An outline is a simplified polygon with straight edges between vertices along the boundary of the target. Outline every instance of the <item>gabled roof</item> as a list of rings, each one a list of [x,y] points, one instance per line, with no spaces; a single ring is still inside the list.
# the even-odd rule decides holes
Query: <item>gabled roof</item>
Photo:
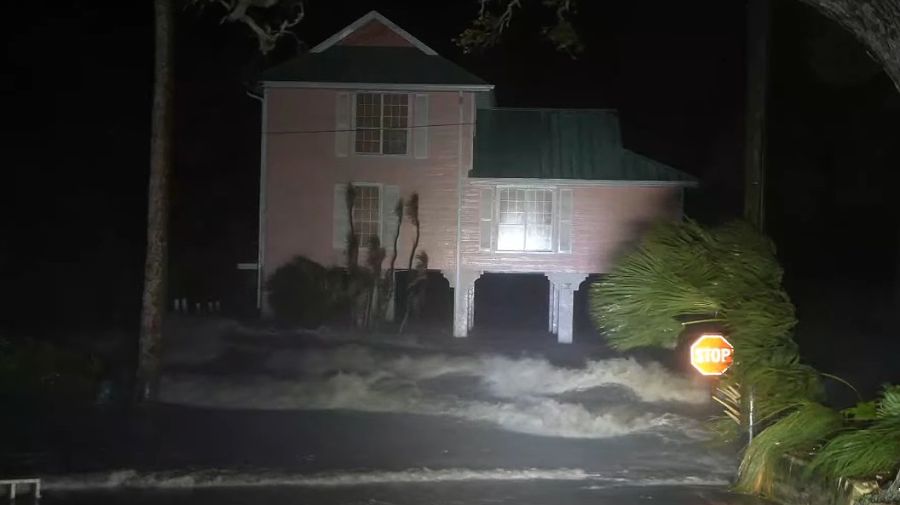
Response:
[[[502,178],[559,179],[695,185],[696,180],[688,174],[623,148],[620,134],[618,118],[615,111],[604,110],[552,109],[514,109],[495,108],[478,110],[473,168],[469,176],[475,178]]]
[[[377,12],[372,11],[316,46],[308,53],[296,57],[263,72],[260,79],[265,85],[275,87],[343,87],[362,88],[367,86],[388,85],[393,88],[405,86],[409,88],[487,90],[494,89],[491,85],[452,62],[438,55],[435,51]],[[379,45],[378,41],[359,44],[345,44],[354,33],[365,32],[374,22],[383,25],[391,35],[393,44]]]
[[[363,16],[311,49],[310,52],[315,53],[320,53],[330,48],[369,23],[375,21],[385,26],[395,33],[426,54],[433,56],[439,54],[391,21],[376,11],[374,10]]]
[[[262,72],[262,82],[303,83],[326,85],[331,84],[384,84],[445,86],[449,88],[472,88],[490,90],[492,86],[459,66],[439,56],[428,55],[413,47],[333,46],[324,52],[305,54]]]

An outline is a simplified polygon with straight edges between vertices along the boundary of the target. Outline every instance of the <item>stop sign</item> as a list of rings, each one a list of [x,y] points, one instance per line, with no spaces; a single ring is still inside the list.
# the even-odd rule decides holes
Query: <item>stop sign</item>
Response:
[[[723,374],[731,365],[733,361],[734,349],[732,345],[720,334],[702,334],[691,346],[691,363],[701,374],[709,376],[717,376]]]

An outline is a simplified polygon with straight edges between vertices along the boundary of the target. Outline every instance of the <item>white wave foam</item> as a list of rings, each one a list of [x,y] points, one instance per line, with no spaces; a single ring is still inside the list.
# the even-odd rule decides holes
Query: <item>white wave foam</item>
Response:
[[[613,385],[622,386],[632,391],[640,400],[650,402],[680,402],[694,404],[709,404],[709,390],[669,371],[657,363],[642,364],[631,358],[619,358],[591,361],[581,368],[558,367],[544,359],[530,358],[513,358],[497,355],[453,356],[434,353],[414,356],[404,355],[398,357],[374,352],[362,346],[342,346],[338,349],[278,353],[269,360],[268,367],[275,372],[299,371],[305,374],[318,375],[338,370],[362,374],[379,373],[406,380],[419,381],[454,375],[475,377],[481,381],[493,395],[504,398],[539,395],[549,396]]]
[[[647,478],[634,480],[630,480],[625,478],[612,479],[602,484],[594,484],[583,487],[583,489],[592,490],[598,490],[607,489],[611,487],[643,487],[686,486],[721,487],[730,485],[730,481],[723,478],[708,478],[693,476],[687,476],[675,478]]]
[[[400,483],[428,483],[451,482],[548,480],[587,480],[601,478],[598,474],[590,474],[580,469],[501,469],[476,470],[463,468],[437,469],[420,468],[398,471],[342,472],[315,474],[306,474],[263,471],[247,472],[220,470],[153,472],[142,473],[134,470],[121,470],[112,472],[50,477],[43,478],[42,483],[47,489],[75,491],[80,490],[130,488],[164,488],[168,489],[187,488],[279,486],[327,487]]]
[[[541,480],[564,481],[586,481],[592,483],[583,489],[603,489],[620,486],[723,486],[728,484],[727,480],[689,476],[678,478],[630,478],[625,476],[590,473],[578,468],[536,469],[506,469],[502,468],[481,470],[462,468],[439,469],[418,468],[398,471],[344,472],[309,474],[263,471],[247,472],[211,469],[194,471],[139,472],[134,470],[119,470],[114,472],[44,477],[42,484],[47,490],[66,491],[131,488],[136,489],[178,489],[244,487],[340,487],[391,484],[448,483],[490,481],[532,481]]]
[[[700,404],[709,402],[708,391],[654,363],[642,364],[633,359],[622,358],[592,361],[579,368],[560,367],[540,358],[513,358],[494,354],[452,355],[433,351],[402,355],[397,351],[378,351],[359,345],[346,345],[325,349],[321,348],[276,352],[268,360],[265,368],[279,379],[263,374],[224,377],[193,374],[170,374],[162,379],[161,399],[168,403],[215,408],[255,409],[342,410],[444,416],[476,422],[486,422],[507,430],[535,435],[577,438],[602,438],[647,432],[677,432],[690,438],[703,438],[705,434],[695,421],[681,416],[647,412],[651,409],[565,399],[564,395],[612,385],[625,387],[643,402],[674,402]],[[477,391],[460,391],[458,387],[437,393],[433,380],[441,378],[471,378],[478,387]]]
[[[365,412],[398,413],[452,417],[469,421],[490,423],[507,430],[534,435],[577,438],[602,438],[654,431],[677,431],[688,436],[702,432],[694,420],[671,414],[634,413],[632,409],[612,406],[601,409],[589,409],[581,404],[564,402],[538,396],[492,402],[422,393],[414,383],[397,383],[383,374],[370,376],[342,373],[323,380],[277,380],[259,376],[218,377],[184,374],[163,377],[160,396],[163,402],[211,408],[305,410],[352,410]],[[380,381],[391,380],[390,387],[381,387]]]
[[[605,412],[592,411],[581,405],[555,401],[551,399],[538,399],[527,403],[498,403],[474,402],[452,409],[448,414],[469,420],[489,422],[512,431],[535,435],[574,438],[604,438],[645,432],[679,422],[690,424],[689,420],[668,414],[658,415],[649,414],[635,415],[622,411],[613,410]]]

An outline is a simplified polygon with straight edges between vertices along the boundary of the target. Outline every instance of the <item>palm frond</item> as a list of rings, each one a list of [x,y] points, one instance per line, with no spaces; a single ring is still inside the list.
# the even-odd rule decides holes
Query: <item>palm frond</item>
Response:
[[[735,363],[724,380],[725,385],[743,383],[757,392],[759,413],[767,417],[782,412],[798,401],[819,399],[822,386],[815,370],[800,364],[797,347],[791,336],[796,320],[794,308],[781,285],[783,272],[775,256],[775,249],[771,241],[746,223],[736,222],[707,230],[692,221],[659,224],[646,235],[637,249],[621,258],[617,266],[602,280],[591,286],[591,314],[597,326],[603,330],[611,346],[621,350],[650,346],[674,348],[685,333],[682,321],[696,315],[713,314],[727,332],[735,350]]]
[[[789,338],[790,332],[796,322],[792,304],[781,288],[782,271],[776,260],[771,242],[746,224],[734,223],[707,231],[692,220],[680,223],[661,223],[650,231],[637,249],[624,257],[608,276],[591,287],[591,313],[597,325],[605,331],[612,346],[621,349],[649,346],[675,347],[683,328],[676,318],[694,314],[721,314],[737,340],[746,340],[748,350],[764,347],[773,340]]]
[[[900,470],[900,386],[886,387],[877,403],[860,403],[858,407],[844,412],[851,426],[842,431],[843,415],[818,403],[824,397],[823,376],[853,386],[839,378],[822,374],[801,362],[792,334],[796,321],[795,310],[782,285],[783,271],[777,261],[773,243],[747,223],[735,222],[707,230],[692,221],[660,224],[650,231],[635,250],[621,258],[617,266],[603,279],[590,287],[590,313],[597,326],[604,331],[611,346],[621,350],[650,346],[674,348],[685,334],[683,321],[713,320],[720,324],[735,347],[735,365],[720,379],[714,399],[723,409],[723,415],[711,421],[710,426],[720,440],[736,440],[752,393],[757,423],[763,428],[747,447],[740,468],[737,489],[748,493],[771,494],[774,476],[785,455],[816,452],[809,470],[835,478],[868,476]]]
[[[815,456],[808,470],[834,478],[871,477],[877,474],[892,474],[900,469],[900,385],[885,386],[879,399],[872,402],[862,402],[852,409],[846,410],[857,423],[865,423],[863,428],[855,429],[851,428],[837,435],[824,446]]]
[[[838,413],[820,404],[813,402],[801,402],[796,405],[792,412],[779,419],[762,431],[748,446],[741,463],[736,487],[739,491],[771,496],[775,477],[782,458],[787,454],[810,450],[841,427],[841,418]]]
[[[723,412],[727,418],[732,420],[737,425],[741,425],[741,413],[742,397],[739,386],[735,384],[720,383],[716,388],[716,392],[712,399],[723,407]]]
[[[876,401],[858,402],[855,406],[844,409],[840,412],[850,421],[861,422],[873,421],[878,417],[877,412],[877,406]]]
[[[707,426],[712,435],[711,443],[720,446],[730,445],[738,441],[742,434],[741,425],[729,416],[719,416],[708,421]]]
[[[893,416],[877,420],[870,427],[840,433],[831,440],[817,453],[807,471],[835,478],[871,477],[877,475],[893,474],[900,466],[900,416]]]
[[[900,385],[886,386],[881,399],[878,404],[877,414],[879,418],[900,417]]]

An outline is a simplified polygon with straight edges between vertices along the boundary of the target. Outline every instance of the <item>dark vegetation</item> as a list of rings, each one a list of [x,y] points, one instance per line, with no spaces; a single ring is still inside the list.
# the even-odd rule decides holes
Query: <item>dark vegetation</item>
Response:
[[[638,248],[624,257],[607,277],[591,286],[592,315],[612,346],[621,350],[643,347],[675,348],[696,336],[695,327],[724,329],[735,348],[735,363],[717,383],[716,398],[723,407],[723,416],[711,423],[725,441],[737,441],[749,418],[751,395],[754,400],[756,436],[745,448],[737,485],[738,490],[771,496],[780,461],[788,455],[811,460],[809,471],[835,479],[852,477],[887,478],[900,470],[900,386],[886,387],[877,399],[840,411],[830,404],[823,384],[843,380],[802,363],[792,332],[796,323],[794,307],[782,286],[782,272],[771,241],[748,224],[736,222],[709,229],[688,221],[660,224],[645,237]]]
[[[84,403],[94,401],[104,374],[103,364],[99,358],[82,351],[69,349],[61,345],[29,339],[7,339],[0,336],[0,403],[4,404],[4,409],[22,405],[23,402]]]
[[[304,257],[298,256],[274,272],[267,281],[266,288],[269,295],[269,302],[276,316],[282,321],[305,328],[316,328],[334,311],[338,303],[335,288],[342,282],[343,272],[330,271],[318,264]]]
[[[298,256],[276,270],[268,279],[266,285],[268,300],[276,318],[282,322],[310,329],[316,328],[326,322],[348,322],[359,329],[378,330],[396,319],[395,302],[399,297],[404,303],[398,331],[402,333],[411,319],[421,313],[425,298],[428,263],[428,253],[417,249],[421,232],[418,215],[419,205],[418,195],[414,193],[406,200],[399,198],[393,211],[397,223],[391,237],[392,245],[388,269],[383,268],[387,253],[378,236],[372,236],[366,245],[364,259],[360,261],[361,252],[359,234],[353,224],[353,212],[357,198],[357,189],[350,182],[345,193],[349,229],[346,240],[346,266],[327,268],[305,257]],[[404,215],[408,218],[415,231],[403,285],[399,285],[396,264]]]

